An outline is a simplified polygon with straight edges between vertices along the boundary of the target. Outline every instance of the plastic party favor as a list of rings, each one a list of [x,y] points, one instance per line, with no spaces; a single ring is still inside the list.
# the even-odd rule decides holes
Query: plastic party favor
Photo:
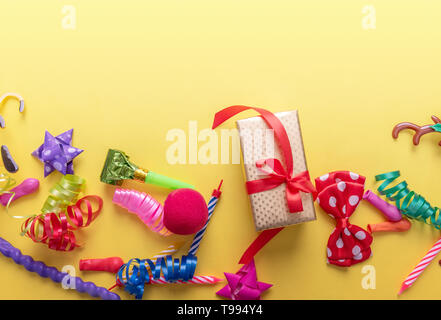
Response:
[[[19,100],[19,112],[21,112],[21,114],[24,110],[24,101],[23,97],[15,93],[6,93],[1,96],[0,97],[0,104],[6,99],[11,97],[16,99]],[[0,128],[5,128],[6,125],[5,124],[4,118],[0,115]]]
[[[437,117],[433,115],[431,118],[435,125],[428,124],[430,125],[419,126],[413,123],[407,122],[403,122],[396,125],[393,129],[392,134],[393,138],[397,139],[399,134],[402,130],[409,129],[414,131],[415,133],[413,137],[413,144],[418,145],[422,136],[429,133],[437,132],[441,132],[441,120]],[[441,140],[439,144],[441,147]]]
[[[5,168],[8,172],[13,173],[17,172],[19,170],[19,166],[18,165],[12,156],[10,152],[8,147],[6,145],[2,145],[1,148],[1,154],[3,162]]]
[[[141,168],[137,165],[129,161],[129,157],[124,152],[113,149],[109,149],[100,178],[102,182],[114,185],[121,185],[124,179],[131,179],[172,189],[187,188],[194,188],[192,185],[173,179],[146,169]]]

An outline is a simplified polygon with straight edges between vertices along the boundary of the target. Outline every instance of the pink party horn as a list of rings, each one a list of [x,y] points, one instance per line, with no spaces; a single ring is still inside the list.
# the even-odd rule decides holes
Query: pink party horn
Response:
[[[114,203],[126,209],[131,213],[136,214],[151,230],[164,236],[167,236],[173,234],[163,225],[163,208],[162,204],[148,194],[128,189],[118,189],[115,190],[113,201]]]
[[[382,212],[389,222],[390,221],[400,221],[402,218],[401,212],[399,210],[395,205],[390,204],[382,199],[370,190],[367,190],[363,196],[363,199],[368,201],[369,202],[374,206],[381,212]]]
[[[12,196],[13,197],[11,203],[16,200],[22,197],[23,196],[30,194],[36,191],[39,187],[39,182],[37,179],[29,178],[25,180],[20,184],[12,189],[7,193],[2,194],[0,197],[0,202],[3,206],[7,206]]]

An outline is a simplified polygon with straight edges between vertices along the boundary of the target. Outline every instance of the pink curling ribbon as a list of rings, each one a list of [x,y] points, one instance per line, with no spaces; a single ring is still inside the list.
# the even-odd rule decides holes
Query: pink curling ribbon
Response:
[[[115,191],[113,199],[114,203],[126,209],[131,213],[136,214],[143,222],[143,223],[153,231],[163,236],[168,236],[172,234],[163,224],[163,208],[162,204],[148,194],[134,190],[117,188]]]

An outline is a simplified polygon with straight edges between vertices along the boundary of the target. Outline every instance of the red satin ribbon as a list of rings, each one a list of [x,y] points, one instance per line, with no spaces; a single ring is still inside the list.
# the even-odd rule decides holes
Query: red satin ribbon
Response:
[[[261,108],[249,107],[240,105],[236,105],[225,108],[216,113],[213,124],[212,129],[214,129],[221,124],[230,118],[239,113],[243,111],[251,109],[256,111],[261,114],[262,117],[269,127],[273,129],[278,142],[279,142],[281,150],[285,160],[287,171],[292,174],[293,169],[293,165],[292,152],[290,142],[285,129],[283,125],[277,117],[271,112]]]
[[[256,167],[261,171],[270,177],[251,181],[247,181],[246,184],[248,194],[256,193],[272,189],[283,183],[286,183],[286,197],[289,210],[292,213],[304,211],[301,198],[299,191],[302,191],[306,193],[312,193],[315,199],[316,194],[315,189],[310,180],[309,171],[304,171],[293,177],[286,172],[281,163],[278,159],[267,159],[265,160],[260,160],[256,162]],[[265,167],[269,167],[271,171],[265,169]]]
[[[303,172],[293,177],[293,164],[292,151],[289,139],[285,129],[283,125],[277,117],[272,113],[264,109],[259,108],[236,105],[224,109],[216,113],[212,128],[215,128],[233,116],[243,111],[251,109],[259,112],[264,120],[272,130],[273,129],[286,163],[286,170],[278,159],[269,159],[257,161],[256,165],[258,169],[269,175],[268,178],[250,181],[246,181],[247,190],[249,194],[256,193],[272,189],[286,182],[286,197],[289,210],[291,213],[304,211],[299,191],[310,193],[315,197],[315,189],[310,180],[308,171]],[[269,167],[271,171],[264,170],[265,165]]]
[[[76,237],[73,231],[80,228],[87,227],[99,214],[103,205],[103,200],[98,196],[90,195],[82,198],[77,201],[75,205],[68,206],[66,211],[58,214],[53,213],[41,214],[35,217],[27,219],[22,226],[22,230],[28,230],[25,234],[35,242],[46,243],[50,249],[61,251],[70,251],[79,246],[76,241]],[[98,207],[94,212],[91,202],[97,202]],[[86,208],[86,210],[83,209],[83,204]]]
[[[288,136],[284,127],[280,120],[271,112],[261,108],[250,107],[239,105],[235,105],[224,109],[216,113],[212,128],[213,129],[240,112],[251,109],[257,111],[270,128],[274,130],[274,134],[277,140],[286,164],[286,168],[284,168],[278,159],[269,159],[257,161],[256,164],[257,168],[267,174],[267,178],[260,179],[246,182],[247,192],[251,194],[273,189],[283,183],[286,183],[286,197],[289,210],[292,213],[304,211],[299,190],[308,193],[312,193],[315,200],[316,195],[315,188],[311,182],[308,171],[301,172],[301,173],[293,177],[293,162],[291,145]],[[284,228],[278,228],[276,229],[266,230],[261,233],[245,252],[239,263],[249,263],[258,251]],[[269,167],[272,171],[264,170],[265,166]]]
[[[260,233],[258,236],[253,242],[246,250],[240,259],[239,264],[248,264],[261,249],[273,238],[281,231],[285,228],[283,227],[279,228],[266,230]]]

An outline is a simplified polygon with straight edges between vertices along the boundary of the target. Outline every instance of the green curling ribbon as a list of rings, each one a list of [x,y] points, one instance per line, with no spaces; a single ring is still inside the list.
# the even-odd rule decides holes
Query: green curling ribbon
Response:
[[[84,188],[86,180],[76,175],[67,174],[49,191],[50,193],[41,210],[41,213],[58,213],[64,211],[68,206],[72,204],[77,200],[78,196]]]
[[[376,181],[384,181],[377,189],[381,195],[386,196],[388,200],[393,201],[402,214],[412,219],[419,220],[431,225],[437,229],[441,230],[441,221],[440,210],[438,207],[434,207],[422,196],[409,189],[406,181],[403,181],[392,187],[386,189],[390,184],[400,176],[400,171],[395,171],[386,173],[375,176]]]

